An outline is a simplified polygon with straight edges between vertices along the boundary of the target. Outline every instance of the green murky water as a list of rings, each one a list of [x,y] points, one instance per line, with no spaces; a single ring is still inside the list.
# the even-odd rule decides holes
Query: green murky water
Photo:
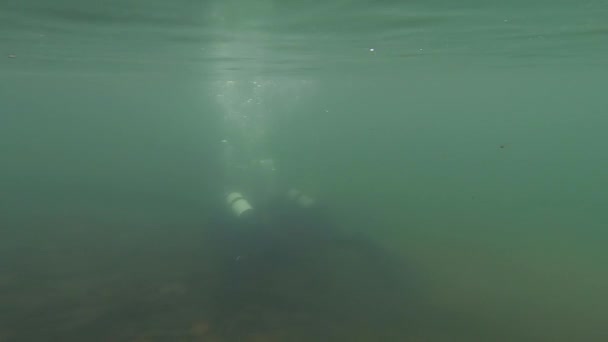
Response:
[[[606,266],[608,183],[605,144],[608,73],[608,3],[599,0],[571,1],[327,1],[55,1],[31,0],[0,5],[0,341],[600,341],[606,340],[608,272]],[[233,301],[247,312],[215,321],[215,300],[230,280],[230,244],[223,244],[216,219],[225,175],[220,151],[225,138],[251,153],[273,155],[285,179],[325,204],[342,236],[361,235],[366,247],[351,248],[275,232],[279,245],[293,246],[289,257],[252,271],[252,294]],[[273,292],[281,301],[248,299]]]

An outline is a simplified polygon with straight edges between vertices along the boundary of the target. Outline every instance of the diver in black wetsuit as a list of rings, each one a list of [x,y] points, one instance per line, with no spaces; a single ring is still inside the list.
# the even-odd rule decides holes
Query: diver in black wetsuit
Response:
[[[230,181],[222,198],[223,208],[215,225],[214,242],[218,251],[221,278],[215,293],[213,325],[221,336],[237,340],[254,332],[278,330],[287,326],[306,327],[306,332],[312,339],[329,334],[327,322],[337,325],[366,324],[388,333],[393,329],[402,329],[404,320],[411,324],[411,311],[417,298],[411,274],[401,261],[365,237],[351,235],[340,230],[326,208],[314,199],[277,181],[278,177],[274,161],[266,158],[232,166],[240,177],[227,177]]]

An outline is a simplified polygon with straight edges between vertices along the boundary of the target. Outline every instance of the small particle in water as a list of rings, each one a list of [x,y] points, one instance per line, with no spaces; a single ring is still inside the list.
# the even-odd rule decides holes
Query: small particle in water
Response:
[[[505,144],[501,144],[500,146],[499,144],[499,148],[503,149],[507,146]]]
[[[374,48],[370,48],[369,50],[370,52],[374,52],[376,50]]]
[[[13,59],[17,57],[15,54],[10,54],[9,53],[8,58],[13,58]]]

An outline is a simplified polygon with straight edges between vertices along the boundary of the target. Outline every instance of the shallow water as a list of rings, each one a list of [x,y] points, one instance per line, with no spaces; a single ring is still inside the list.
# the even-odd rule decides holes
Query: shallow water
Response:
[[[608,302],[602,299],[608,282],[605,228],[608,224],[604,149],[608,48],[608,5],[603,1],[437,1],[193,1],[31,1],[0,5],[0,230],[0,340],[5,341],[129,341],[206,340],[296,341],[300,340],[355,341],[604,341]],[[315,254],[320,235],[298,240],[297,267],[272,263],[259,287],[277,286],[275,293],[290,304],[279,308],[252,301],[268,330],[227,319],[222,330],[215,326],[213,304],[228,269],[222,258],[231,250],[216,220],[224,175],[221,151],[224,138],[251,152],[272,154],[286,179],[327,206],[342,237],[355,234],[387,256],[388,279],[375,275],[378,264],[362,251],[329,247]],[[392,309],[390,299],[409,301],[413,308]],[[294,242],[275,229],[269,234],[283,245]]]

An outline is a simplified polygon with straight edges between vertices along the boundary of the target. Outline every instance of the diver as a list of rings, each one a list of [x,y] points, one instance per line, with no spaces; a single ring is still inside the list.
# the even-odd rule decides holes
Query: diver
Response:
[[[276,161],[266,153],[256,156],[252,156],[248,153],[243,153],[244,148],[237,149],[231,141],[224,139],[222,143],[222,156],[225,173],[225,181],[223,198],[228,209],[235,218],[244,222],[249,222],[262,219],[264,213],[274,205],[283,204],[289,204],[293,207],[304,210],[313,208],[317,204],[315,199],[294,187],[289,186],[285,179],[280,175]]]
[[[400,329],[405,310],[416,308],[412,299],[412,282],[402,262],[367,238],[350,234],[342,230],[325,206],[317,200],[292,186],[279,171],[277,162],[266,153],[252,154],[244,147],[227,140],[222,141],[225,180],[220,198],[223,208],[215,229],[214,246],[218,251],[220,263],[220,279],[214,299],[212,324],[220,335],[238,340],[251,332],[270,331],[292,324],[305,326],[311,320],[318,320],[320,330],[324,321],[348,322],[364,321],[368,324],[391,327],[381,330]],[[334,288],[335,284],[342,284],[339,293]]]
[[[232,141],[225,139],[221,143],[224,172],[224,183],[221,187],[219,219],[215,221],[215,239],[220,255],[221,282],[216,293],[214,311],[216,326],[226,331],[242,330],[233,326],[254,325],[259,327],[260,323],[242,323],[248,312],[262,310],[268,312],[270,307],[282,304],[281,295],[272,291],[273,284],[285,271],[298,269],[298,264],[311,249],[311,242],[331,231],[330,221],[324,217],[325,210],[319,205],[315,199],[294,187],[290,187],[284,176],[279,172],[277,162],[267,153],[252,155],[250,148],[236,144]],[[265,314],[249,314],[249,320],[261,319]]]

